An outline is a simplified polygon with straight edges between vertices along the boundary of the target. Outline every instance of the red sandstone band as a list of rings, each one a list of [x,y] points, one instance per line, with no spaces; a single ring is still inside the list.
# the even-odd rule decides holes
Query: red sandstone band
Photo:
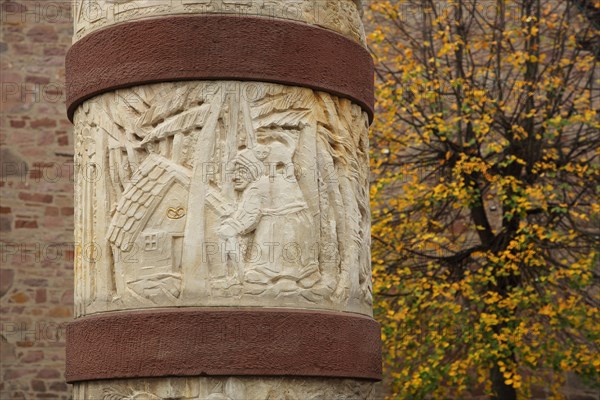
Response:
[[[365,110],[372,122],[374,110],[373,63],[368,51],[355,42],[333,31],[296,22],[274,20],[269,18],[214,15],[172,16],[120,24],[91,33],[73,45],[66,58],[67,99],[68,117],[72,120],[76,108],[85,100],[102,93],[136,85],[169,81],[194,80],[237,80],[267,82],[306,87],[351,99]]]

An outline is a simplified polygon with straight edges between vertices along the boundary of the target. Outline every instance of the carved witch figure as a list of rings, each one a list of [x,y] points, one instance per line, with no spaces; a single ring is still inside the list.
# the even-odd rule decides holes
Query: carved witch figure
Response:
[[[313,287],[321,278],[314,248],[311,244],[315,237],[313,220],[309,212],[307,203],[294,174],[292,158],[299,133],[281,130],[277,132],[272,131],[253,148],[240,150],[233,161],[234,171],[233,180],[235,189],[243,194],[235,212],[229,218],[225,219],[219,231],[220,236],[231,244],[233,240],[244,249],[244,273],[243,280],[246,293],[259,294],[268,290],[277,295],[282,295]]]

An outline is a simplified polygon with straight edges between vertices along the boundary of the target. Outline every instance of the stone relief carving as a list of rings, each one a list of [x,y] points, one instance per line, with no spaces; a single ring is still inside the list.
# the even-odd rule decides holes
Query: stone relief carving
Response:
[[[342,379],[294,378],[204,378],[197,378],[137,379],[133,381],[124,381],[114,380],[102,382],[81,383],[74,386],[74,397],[107,400],[244,400],[248,399],[259,400],[371,400],[375,399],[374,386],[372,382]]]
[[[287,306],[371,313],[369,205],[368,188],[368,122],[366,113],[351,101],[308,89],[263,83],[217,82],[181,82],[146,85],[104,94],[84,103],[75,114],[78,175],[76,183],[78,252],[76,266],[77,289],[77,316],[103,311],[160,306]]]
[[[331,29],[364,45],[366,40],[360,17],[363,9],[360,0],[103,0],[76,0],[73,10],[75,23],[74,41],[78,40],[87,34],[103,27],[124,21],[167,15],[186,14],[231,14],[251,16],[260,16],[298,21]]]

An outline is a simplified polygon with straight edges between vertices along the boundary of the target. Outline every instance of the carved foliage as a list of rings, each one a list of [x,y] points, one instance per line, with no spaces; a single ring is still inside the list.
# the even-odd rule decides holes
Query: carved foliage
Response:
[[[375,396],[373,383],[365,381],[358,381],[347,379],[279,378],[224,378],[176,378],[154,379],[139,379],[127,381],[117,381],[95,382],[76,384],[74,392],[80,394],[80,399],[124,400],[284,400],[373,400]]]
[[[293,20],[319,26],[336,31],[360,43],[365,43],[365,35],[357,5],[358,1],[348,0],[101,0],[77,0],[74,7],[75,32],[74,37],[75,41],[80,39],[85,35],[100,28],[120,22],[163,15],[190,14],[231,14],[247,16],[262,16],[266,17]]]

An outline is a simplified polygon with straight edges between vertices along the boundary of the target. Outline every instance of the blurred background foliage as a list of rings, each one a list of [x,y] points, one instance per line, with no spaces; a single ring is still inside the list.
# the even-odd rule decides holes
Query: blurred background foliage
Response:
[[[373,1],[366,18],[372,28],[368,42],[376,63],[378,114],[372,130],[371,170],[373,222],[373,262],[376,317],[382,324],[386,377],[393,399],[464,398],[477,393],[505,400],[531,398],[534,387],[547,387],[558,399],[566,371],[578,374],[591,387],[598,384],[600,365],[600,206],[598,202],[600,191],[600,1],[418,0],[410,1]]]

